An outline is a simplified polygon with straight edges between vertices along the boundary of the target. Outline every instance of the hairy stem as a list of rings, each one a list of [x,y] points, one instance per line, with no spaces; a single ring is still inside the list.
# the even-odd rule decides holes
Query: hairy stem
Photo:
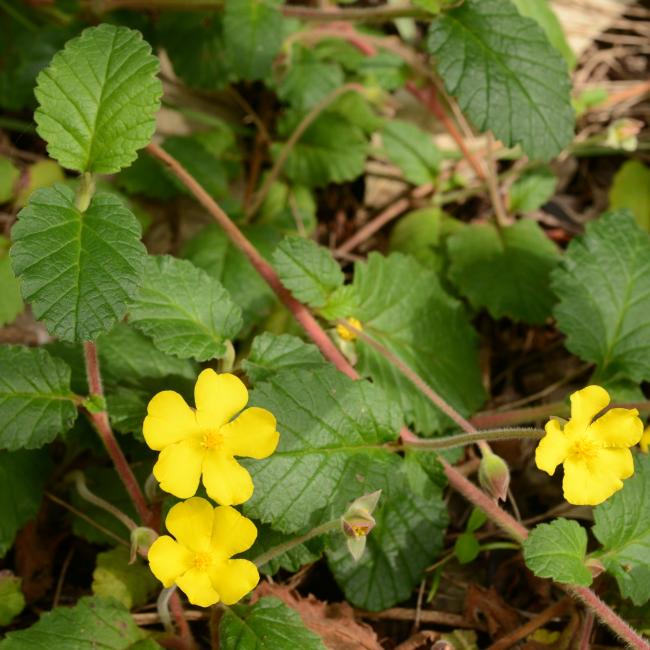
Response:
[[[502,440],[523,439],[530,439],[537,440],[541,438],[545,435],[545,431],[541,429],[529,428],[508,428],[504,429],[482,430],[472,432],[430,439],[421,439],[405,441],[401,447],[407,449],[436,450],[449,449],[479,442],[481,440],[498,441]]]
[[[328,106],[332,104],[338,97],[348,92],[363,92],[363,88],[359,84],[353,83],[349,83],[335,89],[311,109],[298,125],[284,145],[275,163],[270,171],[251,205],[245,214],[248,219],[258,211],[273,184],[279,176],[292,150],[308,128]]]
[[[151,526],[153,517],[138,483],[113,433],[106,410],[98,412],[87,412],[101,439],[142,521],[146,525]],[[96,346],[94,342],[84,342],[83,347],[90,394],[104,398]]]
[[[293,538],[266,551],[253,560],[254,564],[260,568],[272,560],[280,556],[299,545],[304,543],[316,537],[330,532],[340,527],[340,519],[338,518],[321,525],[300,536]]]
[[[244,253],[253,266],[285,306],[289,309],[308,335],[320,349],[324,356],[342,372],[352,378],[357,379],[359,375],[327,335],[306,306],[296,300],[282,284],[277,274],[270,264],[266,261],[215,201],[187,171],[181,164],[156,144],[152,143],[146,147],[150,154],[162,161],[208,211],[222,228],[233,244]]]

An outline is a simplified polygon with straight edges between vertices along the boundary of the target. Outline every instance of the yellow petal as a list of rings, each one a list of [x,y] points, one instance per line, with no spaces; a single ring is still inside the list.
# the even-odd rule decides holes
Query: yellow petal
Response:
[[[176,580],[176,584],[187,596],[190,603],[197,606],[204,607],[208,607],[219,601],[220,595],[215,589],[208,573],[194,568],[185,573]]]
[[[610,400],[609,395],[605,389],[596,385],[592,385],[575,392],[570,396],[571,404],[571,416],[572,426],[576,428],[586,428],[597,414],[609,404]]]
[[[545,425],[546,434],[540,441],[536,450],[535,459],[537,467],[551,475],[553,475],[557,466],[563,462],[567,456],[569,444],[559,422],[552,419]]]
[[[211,546],[213,552],[225,559],[249,549],[253,544],[257,536],[257,529],[253,522],[242,515],[236,510],[229,506],[220,506],[214,509],[214,519]]]
[[[219,592],[221,601],[226,605],[230,605],[235,603],[248,593],[253,590],[259,581],[259,574],[255,565],[251,561],[240,559],[230,560],[210,568],[210,575],[212,583]]]
[[[627,448],[637,444],[640,440],[643,434],[643,424],[639,417],[637,409],[613,408],[592,423],[589,430],[593,437],[607,447]]]
[[[650,425],[645,430],[639,443],[642,452],[647,454],[649,449],[650,443]]]
[[[276,420],[272,413],[263,408],[251,407],[242,412],[235,420],[222,427],[220,432],[224,437],[228,449],[234,455],[262,459],[271,455],[275,450],[279,441],[279,434],[276,429]]]
[[[199,483],[203,458],[205,450],[197,440],[189,439],[169,446],[162,450],[153,469],[154,477],[159,481],[161,489],[183,499],[191,497],[196,493]]]
[[[148,559],[152,573],[162,582],[165,587],[169,587],[175,582],[176,578],[190,569],[193,557],[191,551],[179,544],[166,534],[157,538],[150,547],[148,553]]]
[[[210,550],[214,517],[214,509],[208,500],[198,497],[193,497],[172,507],[167,515],[165,523],[168,531],[183,545],[195,552],[206,552]]]
[[[205,369],[200,373],[194,389],[197,418],[203,428],[217,428],[222,426],[246,406],[248,399],[248,392],[242,381],[234,375],[228,373],[218,374],[213,369]]]
[[[148,446],[155,450],[161,450],[168,446],[199,433],[199,428],[194,412],[187,404],[180,394],[173,391],[162,391],[155,395],[148,404],[147,415],[143,424],[143,435]]]
[[[601,449],[595,458],[588,461],[569,458],[564,463],[564,477],[563,484],[564,498],[570,503],[576,505],[596,505],[603,502],[624,486],[621,478],[628,478],[632,459],[631,452],[626,449]]]
[[[210,451],[205,456],[203,463],[203,480],[208,496],[221,505],[234,505],[244,503],[253,495],[253,483],[249,473],[230,456],[220,451]]]

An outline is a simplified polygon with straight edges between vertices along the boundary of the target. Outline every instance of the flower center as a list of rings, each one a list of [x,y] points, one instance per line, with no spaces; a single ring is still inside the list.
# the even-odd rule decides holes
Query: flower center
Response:
[[[583,438],[574,442],[571,447],[569,455],[573,457],[576,460],[589,461],[595,458],[599,450],[599,446],[595,441]]]
[[[211,567],[212,563],[212,557],[210,553],[206,552],[200,552],[195,554],[194,558],[192,563],[194,568],[200,571],[205,571]]]
[[[222,434],[217,430],[209,430],[203,434],[203,437],[201,443],[202,446],[207,449],[213,450],[222,448],[224,444],[224,438]]]
[[[361,537],[366,536],[366,535],[368,531],[368,527],[366,526],[358,526],[352,525],[351,529],[355,537]]]

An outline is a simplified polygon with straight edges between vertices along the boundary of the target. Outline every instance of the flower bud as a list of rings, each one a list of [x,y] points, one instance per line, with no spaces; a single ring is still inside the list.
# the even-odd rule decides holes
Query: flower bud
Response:
[[[637,137],[643,126],[643,122],[633,119],[626,118],[614,121],[608,128],[605,145],[617,149],[622,149],[628,151],[635,151],[638,146],[638,139]]]
[[[480,486],[495,499],[505,501],[507,496],[510,479],[509,469],[505,461],[496,454],[489,452],[484,455],[481,461],[478,474]]]
[[[351,504],[341,518],[341,524],[342,530],[347,540],[348,550],[355,561],[358,561],[362,555],[365,548],[366,538],[374,527],[376,523],[372,513],[376,507],[381,494],[381,490],[360,497]]]
[[[131,531],[131,544],[130,565],[134,562],[138,554],[146,555],[149,548],[158,536],[158,535],[153,529],[145,527],[137,527]]]
[[[605,571],[605,567],[601,561],[595,558],[588,558],[585,564],[592,574],[594,578],[601,574]]]

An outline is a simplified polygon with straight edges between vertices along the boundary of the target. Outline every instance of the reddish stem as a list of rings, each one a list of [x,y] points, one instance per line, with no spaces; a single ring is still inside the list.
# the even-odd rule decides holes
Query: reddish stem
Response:
[[[186,649],[189,650],[195,648],[195,642],[190,628],[177,590],[170,597],[169,605],[170,609],[179,630],[180,636]]]
[[[138,483],[115,437],[110,424],[107,412],[104,410],[99,412],[89,412],[89,416],[101,438],[110,457],[143,523],[150,527],[153,523],[152,514],[147,505],[146,501]],[[83,347],[90,394],[104,398],[96,346],[94,342],[84,342]]]
[[[282,284],[277,274],[270,264],[265,260],[214,200],[180,163],[157,145],[151,143],[147,148],[150,154],[162,161],[186,186],[196,198],[208,211],[223,229],[235,246],[240,249],[284,305],[289,309],[308,335],[319,348],[325,357],[329,360],[342,372],[353,379],[358,379],[359,375],[327,335],[306,306],[296,300]]]
[[[419,88],[412,82],[407,82],[406,86],[410,93],[422,102],[442,123],[450,135],[454,140],[476,174],[483,181],[487,181],[488,177],[485,170],[467,146],[463,137],[438,100],[435,89],[429,87],[426,91]]]

